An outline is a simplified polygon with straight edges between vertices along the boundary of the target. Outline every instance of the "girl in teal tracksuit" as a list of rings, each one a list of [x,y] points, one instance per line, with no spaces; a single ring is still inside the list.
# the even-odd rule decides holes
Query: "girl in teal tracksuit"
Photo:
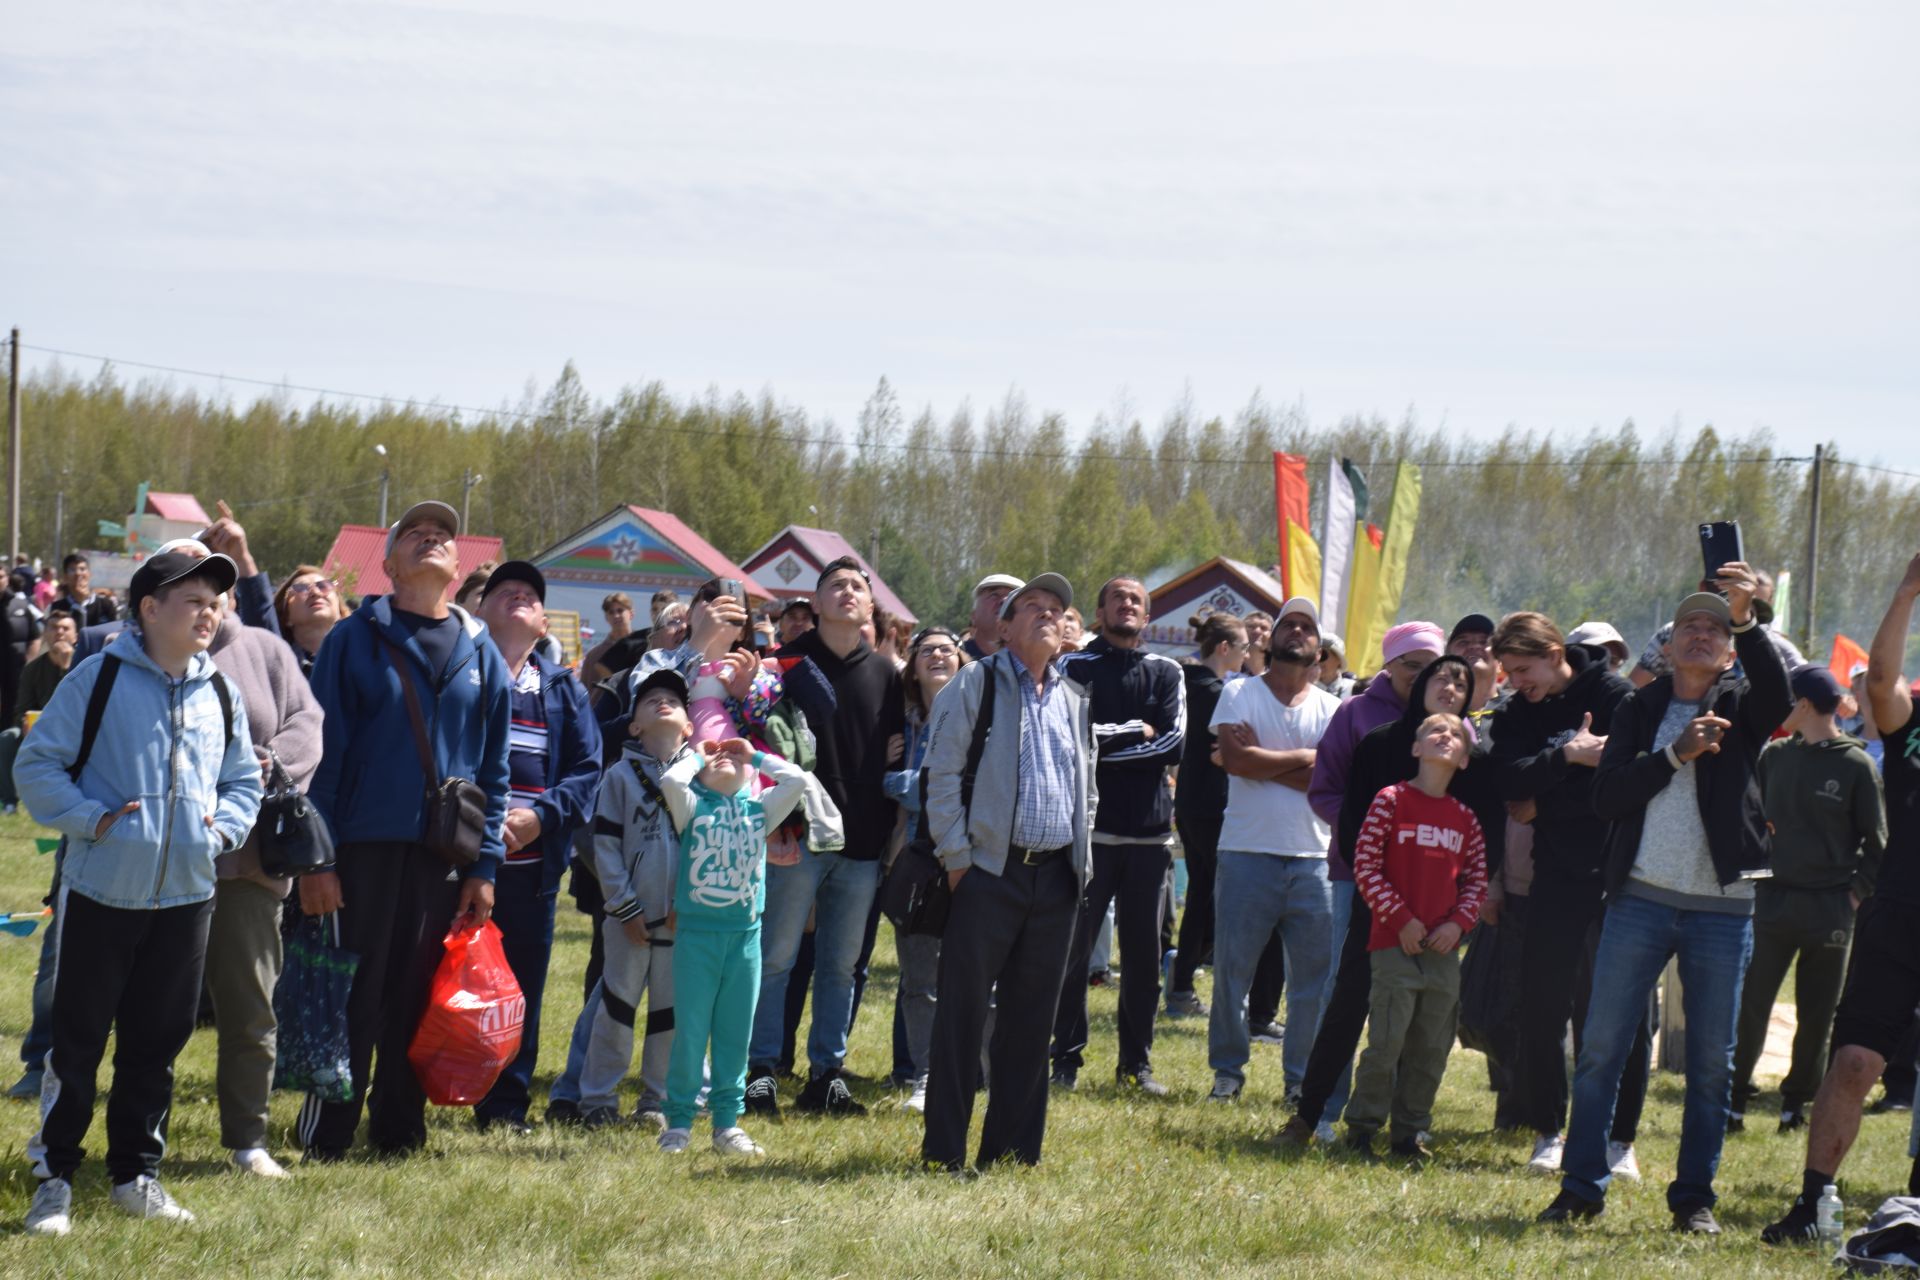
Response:
[[[690,755],[662,774],[661,790],[681,835],[674,896],[675,1034],[669,1060],[665,1111],[669,1127],[659,1140],[662,1151],[678,1153],[686,1150],[710,1042],[713,1146],[720,1154],[758,1155],[762,1150],[736,1125],[743,1105],[749,1043],[760,985],[760,920],[764,910],[767,836],[804,798],[815,838],[838,834],[840,816],[810,775],[780,757],[756,750],[743,739],[700,743],[700,755]],[[745,793],[756,770],[775,784],[755,799]]]

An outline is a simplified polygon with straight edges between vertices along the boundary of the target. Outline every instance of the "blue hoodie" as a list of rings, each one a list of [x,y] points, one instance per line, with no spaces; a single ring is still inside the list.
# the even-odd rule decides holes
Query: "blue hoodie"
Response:
[[[330,632],[315,660],[311,687],[324,712],[323,755],[308,795],[329,824],[336,844],[367,842],[419,842],[424,831],[427,786],[455,776],[473,781],[486,795],[485,829],[478,863],[466,874],[491,882],[505,854],[502,833],[508,803],[508,740],[511,705],[510,675],[480,623],[458,608],[451,610],[461,626],[451,657],[436,681],[421,647],[395,622],[389,596],[369,599]],[[403,691],[382,637],[400,647],[417,689],[439,778],[423,778]]]
[[[67,773],[78,754],[88,704],[106,657],[98,654],[73,666],[22,743],[14,767],[18,790],[34,819],[68,837],[60,875],[67,889],[110,908],[152,910],[204,902],[215,894],[215,856],[242,846],[255,823],[263,790],[242,699],[232,691],[232,737],[224,724],[212,660],[205,653],[193,656],[182,679],[174,680],[149,657],[136,630],[114,636],[106,651],[122,662],[87,763],[76,782]],[[132,799],[141,807],[117,818],[98,841],[93,837],[100,820]]]

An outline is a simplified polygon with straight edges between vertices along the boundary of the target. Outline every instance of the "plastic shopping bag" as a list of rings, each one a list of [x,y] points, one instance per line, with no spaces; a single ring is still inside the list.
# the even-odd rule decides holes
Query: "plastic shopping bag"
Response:
[[[302,916],[284,945],[284,966],[272,998],[278,1028],[273,1087],[307,1091],[323,1101],[347,1101],[353,1096],[348,1025],[348,1005],[359,956],[339,948],[337,917]]]
[[[525,1015],[525,998],[505,958],[499,928],[490,921],[477,930],[449,932],[444,941],[446,953],[434,977],[429,1003],[409,1050],[409,1058],[429,1101],[442,1106],[467,1106],[481,1101],[519,1050]]]

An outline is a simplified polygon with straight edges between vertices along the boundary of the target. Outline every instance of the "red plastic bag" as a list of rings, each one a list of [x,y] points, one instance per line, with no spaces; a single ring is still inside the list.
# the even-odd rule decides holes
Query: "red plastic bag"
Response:
[[[439,1106],[467,1106],[481,1101],[519,1051],[525,1015],[525,997],[505,958],[499,928],[490,921],[477,930],[450,932],[444,940],[446,954],[434,976],[429,1004],[410,1047],[408,1057],[429,1100]]]

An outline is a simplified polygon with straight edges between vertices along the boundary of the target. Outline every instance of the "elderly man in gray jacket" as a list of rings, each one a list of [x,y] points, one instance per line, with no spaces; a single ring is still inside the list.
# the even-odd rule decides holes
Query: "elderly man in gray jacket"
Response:
[[[1007,594],[1000,611],[1004,648],[963,668],[936,699],[926,765],[926,825],[953,892],[944,938],[931,1050],[923,1157],[933,1169],[963,1170],[989,999],[997,988],[996,1029],[989,1052],[989,1099],[977,1164],[981,1168],[1004,1158],[1037,1165],[1044,1136],[1051,1028],[1090,866],[1090,836],[1096,809],[1093,741],[1086,693],[1056,666],[1062,616],[1072,601],[1071,586],[1057,574],[1043,574]],[[976,729],[990,691],[989,729],[976,752]]]

